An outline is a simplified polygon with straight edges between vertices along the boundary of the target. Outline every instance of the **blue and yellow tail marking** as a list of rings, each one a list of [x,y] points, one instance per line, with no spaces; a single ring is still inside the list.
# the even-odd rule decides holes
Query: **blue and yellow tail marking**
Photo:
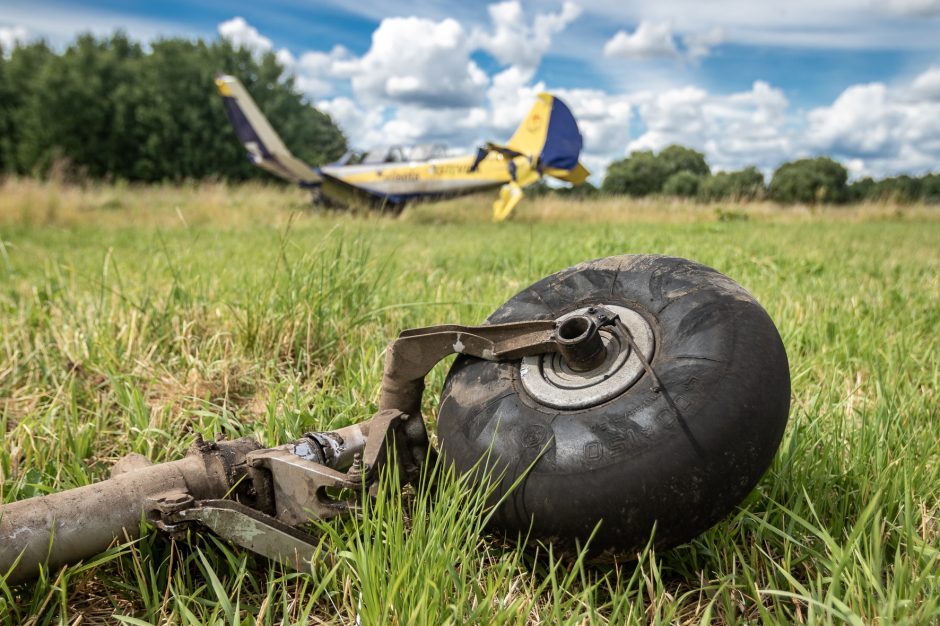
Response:
[[[491,152],[499,153],[506,159],[511,178],[510,182],[505,185],[493,206],[494,221],[501,221],[507,218],[523,196],[522,188],[537,181],[543,176],[549,176],[575,184],[582,184],[591,173],[579,162],[583,140],[574,117],[567,105],[551,94],[541,93],[523,121],[505,145],[489,143],[478,151],[473,169]]]

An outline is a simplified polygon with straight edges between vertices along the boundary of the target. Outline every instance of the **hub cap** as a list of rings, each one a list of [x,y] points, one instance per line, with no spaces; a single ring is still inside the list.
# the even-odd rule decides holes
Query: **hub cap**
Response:
[[[558,353],[549,353],[523,358],[520,370],[520,377],[524,388],[539,403],[557,409],[582,409],[600,404],[617,396],[634,384],[644,371],[640,358],[631,351],[629,342],[612,325],[599,329],[607,353],[603,363],[588,371],[578,372],[571,369]],[[654,347],[654,337],[652,329],[643,317],[633,310],[618,305],[599,305],[617,315],[630,332],[638,349],[648,361],[652,358]],[[562,315],[556,321],[560,323],[571,317],[587,313],[589,306]]]

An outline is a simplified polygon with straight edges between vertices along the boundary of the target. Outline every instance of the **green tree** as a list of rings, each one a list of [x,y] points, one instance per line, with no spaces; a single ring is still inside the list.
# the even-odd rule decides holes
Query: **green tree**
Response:
[[[628,195],[637,197],[662,192],[664,184],[671,176],[680,172],[687,172],[697,175],[708,175],[709,169],[702,154],[689,148],[673,145],[654,155],[652,151],[640,151],[634,152],[624,159],[612,163],[609,167],[602,185],[602,190],[607,193]]]
[[[849,185],[848,196],[851,201],[863,201],[909,203],[921,202],[934,203],[940,202],[940,174],[934,173],[930,173],[917,177],[903,175],[888,177],[877,181],[867,176]]]
[[[818,157],[811,159],[802,159],[781,165],[774,173],[768,191],[773,200],[783,203],[805,203],[809,204],[841,202],[845,200],[847,195],[847,171],[841,164],[827,157]]]
[[[692,198],[696,196],[703,177],[689,171],[679,171],[669,177],[664,184],[661,192],[666,195],[687,198]]]
[[[923,179],[922,187],[923,201],[930,203],[940,203],[940,173],[932,173],[924,176]]]
[[[662,150],[657,156],[664,163],[668,173],[667,177],[682,172],[689,172],[696,175],[702,176],[710,174],[710,169],[702,153],[686,147],[678,145],[670,145]]]
[[[24,129],[33,123],[35,96],[37,78],[42,72],[44,67],[53,60],[54,54],[43,42],[17,46],[9,54],[9,58],[4,58],[0,53],[0,64],[2,71],[0,78],[0,171],[8,173],[27,173],[21,161],[21,152],[24,148]]]
[[[90,35],[82,35],[60,55],[55,55],[41,67],[35,78],[34,88],[26,99],[19,153],[20,166],[27,171],[46,172],[56,160],[63,159],[91,177],[99,178],[111,174],[122,176],[135,153],[134,136],[127,131],[134,127],[134,104],[126,101],[128,86],[134,83],[137,63],[142,55],[140,46],[131,42],[121,33],[100,42]]]
[[[232,73],[241,79],[293,152],[314,166],[336,158],[346,149],[346,139],[330,118],[306,103],[272,53],[259,58],[222,40],[211,43],[172,38],[153,42],[148,52],[121,33],[103,39],[84,34],[58,55],[40,43],[16,48],[0,66],[0,163],[1,171],[44,174],[57,161],[68,163],[74,170],[90,177],[150,181],[213,177],[236,179],[269,176],[250,164],[229,123],[212,80],[218,71]]]
[[[703,179],[699,187],[699,198],[706,201],[723,200],[746,201],[759,199],[763,197],[766,191],[763,174],[753,166],[741,170],[726,172],[718,172]]]
[[[637,197],[651,194],[660,191],[669,173],[664,163],[660,160],[650,151],[639,151],[633,153],[627,158],[611,163],[602,185],[602,190],[607,193],[628,195]]]
[[[903,204],[912,203],[922,199],[923,195],[923,179],[912,177],[908,175],[901,175],[893,177],[886,178],[876,182],[876,191],[877,199],[884,201],[890,201]]]
[[[861,202],[878,200],[878,194],[877,183],[870,177],[864,177],[848,185],[847,192],[847,200],[854,202]]]

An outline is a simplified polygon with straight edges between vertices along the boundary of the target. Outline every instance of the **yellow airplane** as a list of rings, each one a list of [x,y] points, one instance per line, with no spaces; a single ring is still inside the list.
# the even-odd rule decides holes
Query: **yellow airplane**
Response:
[[[314,168],[292,155],[239,80],[233,76],[221,75],[215,80],[228,116],[240,141],[254,164],[282,178],[314,191],[316,197],[330,204],[345,206],[364,200],[369,204],[388,211],[400,212],[406,203],[413,200],[455,196],[500,187],[499,196],[493,205],[493,221],[505,220],[523,197],[523,188],[549,176],[577,185],[585,181],[590,172],[579,162],[582,138],[570,109],[559,99],[547,93],[541,93],[522,123],[505,145],[488,143],[473,155],[447,156],[444,146],[417,146],[409,150],[397,147],[361,153],[349,152],[336,162]]]

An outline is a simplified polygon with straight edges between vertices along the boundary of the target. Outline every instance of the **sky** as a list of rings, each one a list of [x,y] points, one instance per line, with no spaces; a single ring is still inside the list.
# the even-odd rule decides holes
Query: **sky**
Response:
[[[830,155],[845,163],[853,178],[940,170],[940,0],[590,0],[509,0],[502,2],[445,2],[437,0],[267,0],[263,3],[232,0],[138,2],[111,0],[0,0],[0,46],[42,38],[61,48],[81,32],[107,34],[118,28],[144,42],[168,36],[225,38],[256,53],[276,52],[310,102],[333,117],[357,148],[436,141],[467,150],[487,140],[506,141],[540,91],[550,91],[571,106],[584,138],[583,160],[599,178],[609,162],[637,150],[657,150],[676,142],[702,151],[714,169],[729,170],[754,164],[768,174],[782,162],[806,156]]]

